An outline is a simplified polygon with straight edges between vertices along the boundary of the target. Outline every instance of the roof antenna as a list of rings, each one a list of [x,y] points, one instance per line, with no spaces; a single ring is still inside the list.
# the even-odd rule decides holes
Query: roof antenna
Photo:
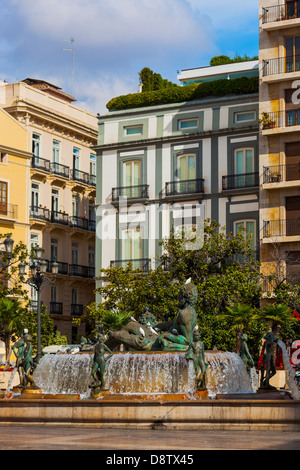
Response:
[[[72,37],[70,40],[65,40],[65,42],[70,42],[72,46],[72,48],[67,49],[63,49],[63,51],[71,51],[72,53],[72,91],[71,93],[73,97],[74,95],[74,70],[75,46],[75,41]]]

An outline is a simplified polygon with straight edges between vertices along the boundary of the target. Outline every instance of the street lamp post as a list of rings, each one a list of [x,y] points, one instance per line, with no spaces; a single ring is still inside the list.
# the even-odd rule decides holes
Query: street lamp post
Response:
[[[25,280],[24,277],[26,273],[26,264],[22,262],[19,265],[19,274],[22,282],[29,285],[35,289],[37,293],[37,363],[42,356],[41,345],[41,305],[40,296],[41,292],[47,285],[52,284],[56,281],[56,275],[58,272],[58,263],[54,262],[52,264],[52,271],[53,277],[52,279],[48,278],[45,274],[47,270],[47,264],[46,260],[41,259],[43,251],[42,247],[36,246],[34,249],[36,259],[37,260],[30,265],[32,276]]]
[[[4,253],[7,262],[4,262],[1,258],[0,261],[0,266],[1,272],[5,271],[12,263],[12,255],[14,243],[14,242],[9,235],[3,242],[5,248]]]

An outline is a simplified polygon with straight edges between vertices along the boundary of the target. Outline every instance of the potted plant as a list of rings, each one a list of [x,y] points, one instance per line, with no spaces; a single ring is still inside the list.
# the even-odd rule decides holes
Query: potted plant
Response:
[[[270,113],[264,112],[261,114],[261,118],[257,121],[261,124],[262,124],[262,128],[265,129],[274,128],[275,126],[275,122],[269,114]]]

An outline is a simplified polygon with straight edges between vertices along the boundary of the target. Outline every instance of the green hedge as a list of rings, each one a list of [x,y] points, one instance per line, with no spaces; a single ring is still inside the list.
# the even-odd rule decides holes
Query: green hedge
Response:
[[[217,97],[229,95],[240,95],[258,93],[259,86],[258,77],[249,78],[243,77],[230,80],[225,79],[208,82],[197,85],[190,85],[182,87],[181,86],[168,88],[151,92],[138,93],[125,95],[114,98],[109,101],[106,106],[108,110],[120,110],[143,107],[183,102],[211,97]]]

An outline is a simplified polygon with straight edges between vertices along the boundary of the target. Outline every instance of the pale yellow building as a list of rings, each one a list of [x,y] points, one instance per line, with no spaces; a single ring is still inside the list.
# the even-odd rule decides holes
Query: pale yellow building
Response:
[[[259,36],[260,88],[260,118],[264,113],[265,121],[261,123],[260,140],[260,173],[261,177],[260,192],[260,230],[261,258],[263,274],[267,276],[275,274],[279,282],[287,280],[299,284],[300,248],[300,81],[300,1],[282,1],[279,5],[277,0],[259,0],[260,24]],[[265,291],[273,292],[276,283],[265,282]]]
[[[30,165],[32,154],[30,150],[30,145],[28,133],[25,127],[5,111],[0,108],[0,234],[12,233],[12,238],[16,243],[21,241],[26,244],[29,242],[29,213],[30,183]]]
[[[76,100],[57,86],[42,80],[28,78],[20,82],[2,85],[0,92],[0,105],[9,115],[17,120],[21,129],[28,132],[27,147],[32,153],[31,161],[27,161],[29,178],[26,189],[18,188],[22,203],[21,207],[26,205],[28,229],[27,241],[29,250],[39,244],[44,250],[43,258],[48,262],[48,273],[51,278],[51,268],[54,261],[58,263],[58,273],[55,284],[46,287],[41,294],[41,299],[58,330],[68,337],[68,342],[77,342],[81,335],[87,334],[83,326],[79,327],[74,325],[73,318],[81,315],[88,304],[94,300],[95,276],[95,216],[94,205],[96,192],[95,153],[92,148],[97,142],[98,133],[96,116],[73,104]],[[36,292],[31,288],[30,295],[34,307],[36,301]]]

